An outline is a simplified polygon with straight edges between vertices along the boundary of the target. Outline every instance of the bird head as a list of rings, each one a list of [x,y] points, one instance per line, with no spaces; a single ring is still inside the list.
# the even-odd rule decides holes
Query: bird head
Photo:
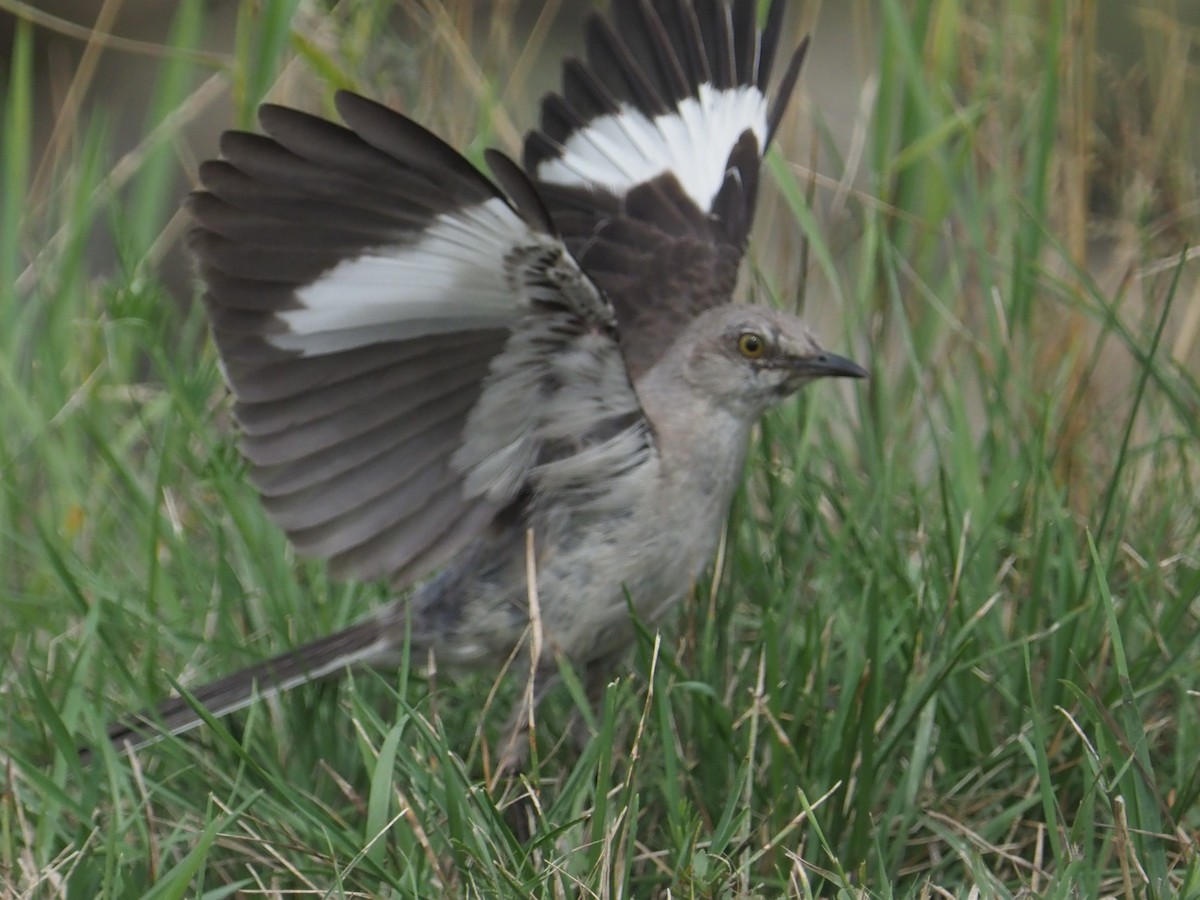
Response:
[[[676,349],[683,352],[683,375],[696,391],[741,418],[755,419],[771,406],[786,398],[814,379],[826,377],[867,378],[867,371],[849,359],[825,350],[804,323],[793,315],[766,307],[729,305],[709,310],[695,319],[681,337]]]

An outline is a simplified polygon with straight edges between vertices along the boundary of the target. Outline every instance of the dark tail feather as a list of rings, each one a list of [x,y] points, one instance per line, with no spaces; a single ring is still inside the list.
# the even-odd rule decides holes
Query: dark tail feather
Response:
[[[376,666],[395,658],[396,647],[379,618],[373,617],[333,634],[190,691],[191,697],[213,717],[218,718],[245,707],[257,699],[272,696],[304,683],[340,674],[348,668]],[[167,736],[180,734],[202,724],[204,720],[183,697],[175,697],[150,710],[146,710],[110,725],[107,738],[122,752],[128,752]],[[91,751],[80,750],[81,759],[85,762],[90,759]]]

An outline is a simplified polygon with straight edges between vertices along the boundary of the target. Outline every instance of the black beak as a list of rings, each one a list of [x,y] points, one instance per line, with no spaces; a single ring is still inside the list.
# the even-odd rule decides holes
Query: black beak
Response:
[[[869,373],[860,365],[844,357],[828,352],[822,352],[815,355],[796,360],[795,365],[796,374],[809,378],[834,377],[867,378]]]

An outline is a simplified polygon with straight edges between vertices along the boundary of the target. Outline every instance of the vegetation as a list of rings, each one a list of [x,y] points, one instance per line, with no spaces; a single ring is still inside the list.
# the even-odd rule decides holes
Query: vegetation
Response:
[[[715,573],[662,635],[646,634],[593,715],[573,677],[542,706],[531,773],[511,784],[491,778],[501,726],[522,679],[401,671],[308,688],[126,759],[105,749],[84,768],[75,746],[98,741],[106,720],[202,681],[347,623],[387,596],[382,586],[333,584],[320,565],[296,560],[246,482],[202,310],[172,298],[162,274],[187,225],[176,209],[176,179],[196,171],[183,129],[228,87],[244,124],[264,95],[330,111],[329,89],[348,85],[403,106],[477,157],[489,142],[514,148],[544,82],[532,76],[555,17],[580,14],[551,1],[536,22],[512,25],[516,2],[498,0],[493,19],[468,0],[346,0],[332,8],[281,0],[242,4],[233,54],[202,51],[207,4],[180,2],[136,149],[116,155],[104,116],[89,111],[89,54],[56,102],[53,136],[35,143],[34,38],[62,24],[20,0],[0,0],[16,30],[0,84],[0,895],[20,897],[431,896],[528,897],[1200,897],[1200,293],[1195,108],[1199,22],[1186,23],[1181,5],[884,0],[857,4],[863,61],[872,65],[848,153],[816,108],[796,109],[771,160],[746,291],[807,309],[831,344],[871,363],[867,386],[820,385],[764,422]],[[1109,14],[1138,58],[1124,69],[1097,49]],[[577,708],[592,726],[581,746],[563,737]],[[92,36],[88,53],[144,52]]]

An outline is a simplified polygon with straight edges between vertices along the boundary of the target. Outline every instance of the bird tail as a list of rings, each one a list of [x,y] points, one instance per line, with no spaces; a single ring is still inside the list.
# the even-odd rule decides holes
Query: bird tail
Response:
[[[328,636],[190,691],[191,700],[176,696],[151,709],[145,710],[108,726],[108,739],[122,752],[128,752],[171,735],[178,735],[202,724],[204,719],[193,706],[203,707],[211,717],[219,718],[245,707],[255,700],[272,696],[304,683],[343,673],[347,669],[395,664],[397,654],[396,644],[377,617],[372,617]],[[91,755],[84,749],[80,756],[86,761]]]

